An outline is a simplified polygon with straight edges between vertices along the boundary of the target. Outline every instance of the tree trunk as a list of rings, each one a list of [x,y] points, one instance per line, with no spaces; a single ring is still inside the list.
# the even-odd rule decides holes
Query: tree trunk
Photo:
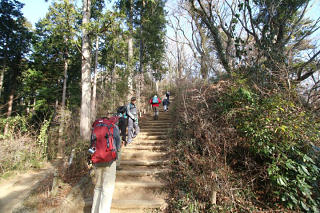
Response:
[[[29,114],[30,112],[30,107],[31,103],[30,105],[30,99],[27,103],[26,113]]]
[[[142,111],[141,107],[142,107],[141,103],[142,103],[141,97],[142,83],[143,65],[143,56],[144,50],[143,52],[144,47],[143,38],[143,11],[145,6],[145,2],[146,1],[142,0],[142,6],[140,14],[140,28],[139,32],[140,36],[139,53],[139,71],[137,83],[137,93],[138,105]]]
[[[3,68],[1,71],[0,76],[0,98],[2,94],[3,81],[6,67],[6,66],[4,63]]]
[[[13,88],[10,93],[8,104],[7,118],[8,117],[10,117],[12,115],[13,103],[15,90]]]
[[[96,105],[96,99],[97,81],[97,74],[98,60],[99,38],[97,35],[96,39],[96,43],[95,60],[95,67],[93,72],[94,78],[92,91],[91,106],[91,120],[94,121],[96,117],[97,112]]]
[[[155,80],[156,92],[159,93],[159,81],[157,80]]]
[[[115,71],[116,65],[116,60],[114,60],[114,65],[112,70],[110,82],[111,82],[112,99],[112,103],[113,103],[112,105],[114,110],[116,107],[116,102],[119,101],[119,100],[116,101],[115,94],[116,96],[116,91],[115,93],[116,87],[116,77],[117,79],[116,73],[116,69]]]
[[[102,67],[104,75],[103,73],[102,78],[101,80],[102,82],[101,88],[102,92],[102,103],[105,103],[106,85],[106,77],[107,79],[106,74],[106,67],[104,66]]]
[[[200,59],[201,67],[200,69],[202,78],[205,80],[209,79],[208,78],[208,68],[207,63],[206,56],[205,54],[201,54]]]
[[[10,93],[8,104],[7,118],[11,117],[12,113],[13,103],[15,90],[13,88]],[[9,129],[7,128],[9,128],[8,121],[5,126],[4,132],[5,136],[7,134]]]
[[[83,0],[83,8],[82,31],[82,75],[81,80],[82,90],[82,94],[80,114],[80,134],[84,140],[90,140],[90,105],[91,95],[90,68],[90,63],[91,55],[89,41],[90,43],[88,32],[86,28],[90,21],[91,0]]]
[[[129,18],[129,28],[128,47],[128,68],[129,72],[128,81],[128,102],[133,94],[133,2],[134,1],[130,0]]]
[[[178,79],[180,80],[182,77],[182,69],[181,56],[181,52],[179,47],[179,43],[177,42],[178,40],[178,35],[176,30],[175,35],[176,42],[177,56],[177,69]]]
[[[64,79],[63,88],[62,101],[61,105],[63,109],[65,108],[66,96],[67,85],[67,81],[68,75],[67,77],[68,72],[67,74],[68,67],[68,63],[67,58],[64,63]]]
[[[66,57],[64,63],[64,78],[63,87],[62,100],[60,112],[61,117],[59,129],[58,149],[57,157],[59,158],[63,158],[64,157],[64,153],[65,141],[63,137],[64,132],[65,120],[65,105],[66,99],[67,81],[68,61],[67,57]],[[68,56],[68,51],[66,51],[65,55]]]

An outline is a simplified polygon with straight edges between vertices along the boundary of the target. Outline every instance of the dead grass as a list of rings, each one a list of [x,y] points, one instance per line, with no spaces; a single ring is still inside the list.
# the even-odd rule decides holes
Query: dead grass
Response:
[[[39,146],[35,143],[36,139],[31,135],[27,134],[21,135],[17,133],[14,137],[0,140],[0,173],[1,177],[5,177],[10,173],[15,170],[25,170],[33,168],[39,168],[43,160]]]
[[[268,204],[264,202],[266,196],[264,183],[259,181],[264,174],[259,171],[266,171],[260,168],[259,159],[252,159],[247,147],[243,146],[241,142],[245,140],[239,136],[234,128],[228,123],[224,110],[220,105],[223,101],[221,98],[231,89],[231,82],[225,81],[221,81],[217,84],[211,85],[184,85],[176,91],[174,111],[175,123],[171,133],[170,154],[170,172],[166,179],[168,185],[169,195],[167,212],[276,212],[277,210],[271,208]],[[214,203],[213,194],[217,193],[216,200],[216,204]],[[279,206],[277,209],[283,212],[285,211]]]

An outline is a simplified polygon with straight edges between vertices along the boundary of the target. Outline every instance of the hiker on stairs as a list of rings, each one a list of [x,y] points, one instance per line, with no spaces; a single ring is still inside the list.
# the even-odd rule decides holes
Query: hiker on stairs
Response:
[[[114,117],[110,118],[100,118],[95,121],[92,127],[91,144],[89,151],[91,155],[91,161],[94,165],[95,186],[94,191],[93,202],[92,206],[91,213],[109,213],[111,208],[112,199],[115,186],[116,172],[116,162],[118,157],[118,153],[120,149],[120,134],[118,126],[116,124],[118,121],[118,117]]]
[[[128,138],[126,144],[126,145],[131,143],[133,139],[134,138],[139,134],[140,130],[139,126],[138,125],[138,115],[136,105],[135,106],[136,98],[132,96],[131,101],[127,106],[128,124]]]
[[[125,106],[121,106],[117,108],[117,112],[116,116],[120,117],[119,118],[118,125],[120,131],[120,135],[122,140],[120,148],[120,150],[118,150],[118,156],[117,165],[117,170],[120,169],[121,157],[121,152],[123,145],[125,145],[127,140],[126,139],[126,131],[128,124],[127,107]]]
[[[159,109],[159,103],[160,105],[161,101],[157,96],[158,95],[154,95],[150,100],[149,102],[152,106],[154,113],[154,120],[158,120],[159,111],[158,107]]]
[[[170,99],[170,92],[168,91],[167,90],[166,94],[165,94],[168,101],[169,103]]]
[[[163,103],[164,111],[165,112],[167,112],[168,111],[169,101],[167,98],[164,98],[162,102]]]

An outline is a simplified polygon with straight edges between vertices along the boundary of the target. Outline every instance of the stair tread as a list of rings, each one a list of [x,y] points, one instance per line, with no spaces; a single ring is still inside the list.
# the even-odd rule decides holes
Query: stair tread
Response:
[[[147,160],[149,161],[145,160],[122,160],[121,163],[121,165],[136,165],[140,166],[138,165],[145,166],[151,166],[155,165],[164,164],[168,162],[167,160],[151,160],[153,161]]]
[[[167,134],[165,135],[152,135],[154,136],[150,135],[146,136],[147,135],[141,135],[137,136],[137,139],[162,139],[162,140],[166,138],[168,135]]]
[[[154,134],[159,135],[167,135],[167,132],[168,130],[164,131],[142,131],[138,134],[141,135],[150,135]]]
[[[165,184],[158,181],[150,181],[132,180],[117,180],[115,186],[118,187],[138,187],[142,188],[157,187],[163,187]]]
[[[166,200],[162,199],[158,199],[142,200],[126,200],[120,199],[122,200],[113,200],[112,203],[112,208],[127,209],[143,209],[154,208],[158,208],[164,204]]]
[[[163,199],[158,198],[156,199],[150,199],[146,200],[130,199],[113,199],[111,208],[114,209],[141,209],[158,208],[165,204],[165,200]],[[86,202],[86,206],[92,206],[92,199],[87,199]]]
[[[122,151],[122,155],[123,154],[129,155],[126,157],[135,157],[142,156],[140,157],[147,156],[159,156],[159,157],[163,156],[167,154],[167,152],[161,152],[163,151],[155,152],[139,152],[139,151],[135,153],[131,152],[126,152],[126,149]]]
[[[133,170],[121,170],[117,171],[117,177],[118,175],[123,176],[121,175],[126,176],[124,175],[131,176],[148,176],[164,172],[168,171],[165,169],[135,169]]]
[[[136,144],[143,143],[164,143],[168,141],[165,139],[149,139],[147,140],[139,140],[133,141],[132,145],[133,144],[135,144],[138,143]]]
[[[140,151],[143,152],[141,151],[157,152],[162,151],[166,148],[163,146],[148,146],[150,147],[144,146],[140,146],[142,147],[137,146],[136,147],[126,148],[126,151],[123,153],[135,153]]]

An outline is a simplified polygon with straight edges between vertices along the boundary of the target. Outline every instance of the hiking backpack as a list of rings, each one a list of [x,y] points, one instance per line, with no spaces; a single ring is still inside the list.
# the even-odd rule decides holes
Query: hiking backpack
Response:
[[[91,149],[95,149],[95,151],[92,155],[90,160],[94,163],[111,162],[117,158],[116,147],[113,135],[115,126],[115,122],[116,124],[118,120],[118,117],[113,117],[109,119],[107,118],[100,118],[95,121],[92,126],[91,143]]]
[[[127,107],[125,106],[119,106],[117,109],[117,113],[120,114],[118,113],[125,114],[127,111]]]
[[[120,117],[127,118],[127,107],[125,106],[121,106],[117,108],[117,115]]]
[[[152,100],[153,105],[154,104],[158,104],[159,102],[158,97],[153,97]]]

